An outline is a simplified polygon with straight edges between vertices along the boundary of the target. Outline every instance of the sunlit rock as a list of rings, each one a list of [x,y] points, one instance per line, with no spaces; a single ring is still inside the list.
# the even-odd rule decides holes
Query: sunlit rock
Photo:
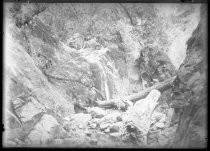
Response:
[[[152,90],[145,99],[140,100],[135,103],[133,107],[130,108],[127,112],[127,113],[129,117],[128,119],[131,120],[142,133],[142,136],[146,137],[145,136],[147,135],[151,122],[151,115],[154,109],[158,103],[159,102],[157,102],[161,94],[158,90]],[[145,139],[144,141],[146,141]]]
[[[96,107],[91,107],[93,108],[88,108],[88,113],[89,113],[94,117],[99,118],[103,117],[106,113],[102,108]]]
[[[39,108],[31,102],[28,103],[22,107],[21,111],[20,112],[20,116],[22,121],[25,122],[30,120],[36,115],[42,112],[43,110]]]
[[[36,144],[44,144],[49,140],[54,137],[50,135],[50,132],[51,128],[52,128],[58,125],[58,122],[57,121],[53,116],[45,114],[41,119],[40,122],[37,123],[34,128],[30,133],[28,136],[28,137],[33,145]]]
[[[79,114],[75,114],[71,115],[71,119],[70,123],[73,122],[75,126],[79,126],[80,124],[80,127],[85,126],[83,127],[87,126],[89,120],[90,121],[92,118],[90,114],[78,113]]]
[[[121,118],[121,113],[119,112],[114,112],[116,113],[111,113],[106,115],[104,118],[108,121],[112,122],[116,122],[120,120]]]
[[[112,124],[110,123],[101,123],[100,125],[100,129],[103,130],[104,130],[110,126]]]

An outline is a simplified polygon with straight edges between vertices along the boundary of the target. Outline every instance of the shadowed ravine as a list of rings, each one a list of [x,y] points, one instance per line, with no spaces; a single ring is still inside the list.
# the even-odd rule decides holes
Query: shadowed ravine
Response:
[[[4,8],[4,109],[4,132],[3,143],[4,147],[54,147],[99,148],[103,147],[122,148],[205,148],[207,144],[207,116],[207,94],[206,90],[207,84],[207,68],[206,57],[207,45],[206,41],[207,9],[204,4],[146,4],[130,3],[112,4],[92,3],[85,4],[69,3],[65,4],[43,3],[5,3]]]

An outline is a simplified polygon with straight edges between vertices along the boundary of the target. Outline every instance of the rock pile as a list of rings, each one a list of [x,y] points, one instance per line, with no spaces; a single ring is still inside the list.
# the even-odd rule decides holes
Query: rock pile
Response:
[[[72,147],[80,146],[89,147],[105,146],[108,147],[116,147],[120,144],[125,146],[125,144],[142,147],[147,147],[155,144],[150,142],[155,139],[154,134],[158,135],[158,139],[161,139],[163,145],[164,145],[164,135],[160,132],[164,129],[163,133],[168,133],[164,131],[166,119],[166,115],[160,112],[154,111],[158,103],[157,102],[160,96],[160,92],[157,90],[152,90],[146,98],[138,101],[126,111],[117,110],[111,109],[104,109],[97,107],[87,107],[87,113],[78,113],[72,114],[63,118],[58,121],[59,117],[56,118],[55,114],[48,112],[42,115],[40,119],[34,126],[33,130],[30,130],[22,141],[22,146],[51,146],[56,145]],[[25,114],[28,115],[23,119],[31,119],[33,116],[29,114]]]

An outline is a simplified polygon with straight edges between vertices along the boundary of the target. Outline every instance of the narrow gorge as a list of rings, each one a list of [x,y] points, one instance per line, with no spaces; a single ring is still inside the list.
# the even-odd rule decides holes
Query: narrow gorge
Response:
[[[207,148],[207,31],[207,4],[155,3],[30,3],[4,3],[4,26],[3,30],[4,48],[4,69],[3,78],[4,82],[3,117],[4,130],[3,135],[3,147],[31,147],[110,148]]]

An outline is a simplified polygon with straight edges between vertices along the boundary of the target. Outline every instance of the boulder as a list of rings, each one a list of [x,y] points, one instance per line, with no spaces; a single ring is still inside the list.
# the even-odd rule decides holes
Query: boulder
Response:
[[[12,101],[13,104],[15,109],[23,105],[25,101],[19,98],[16,99]]]
[[[122,121],[122,116],[117,116],[117,121]]]
[[[99,125],[103,122],[107,120],[104,118],[96,118],[91,121],[95,123],[98,125]]]
[[[98,107],[91,107],[93,108],[88,108],[87,112],[88,110],[88,114],[89,113],[93,116],[91,117],[100,118],[104,117],[104,116],[106,113],[104,110]]]
[[[131,120],[128,115],[129,114],[125,113],[124,114],[123,113],[121,117],[123,122],[126,122]]]
[[[51,115],[46,114],[44,115],[43,116],[38,124],[35,125],[37,126],[33,127],[38,130],[45,130],[46,132],[50,132],[51,128],[56,126],[59,125],[59,124],[55,118]]]
[[[42,136],[43,133],[37,130],[32,130],[28,136],[28,137],[30,141],[29,141],[31,145],[40,145],[41,144],[41,140]]]
[[[109,133],[110,132],[110,128],[109,127],[104,130],[105,133]]]
[[[118,122],[113,124],[110,126],[110,132],[119,132],[120,128],[124,127],[123,126],[123,123],[122,122]]]
[[[97,124],[96,123],[92,123],[88,126],[91,128],[95,129],[97,126]]]
[[[40,144],[40,143],[44,144],[53,137],[50,133],[51,129],[56,126],[59,125],[56,119],[51,115],[45,114],[37,124],[35,125],[33,130],[29,133],[28,137],[32,145],[33,144]]]
[[[88,121],[90,121],[92,118],[90,114],[78,113],[79,114],[75,114],[71,115],[71,120],[76,122],[79,123],[84,124],[82,125],[87,125]]]
[[[121,115],[121,113],[119,112],[115,112],[113,113],[107,114],[104,118],[109,121],[114,122],[116,122],[122,120]]]
[[[119,132],[120,127],[119,127],[116,125],[112,125],[110,128],[110,132]]]
[[[104,130],[110,126],[110,123],[101,123],[100,125],[100,129],[103,130]]]
[[[21,121],[24,122],[31,120],[34,116],[42,112],[42,109],[41,109],[34,104],[35,103],[29,102],[27,104],[22,107],[20,113]]]
[[[163,127],[164,129],[165,124],[161,122],[159,122],[155,124],[155,126],[162,129]]]
[[[161,94],[157,89],[156,91],[155,89],[151,91],[146,98],[138,101],[130,108],[127,112],[128,117],[126,117],[126,120],[131,120],[135,125],[142,133],[143,136],[146,136],[150,127],[151,121],[151,115],[153,111],[158,103],[159,102],[157,102],[161,95]]]
[[[58,139],[62,139],[70,137],[69,136],[68,132],[70,131],[68,129],[68,131],[62,127],[63,126],[58,125],[52,128],[51,129],[50,133],[49,133],[53,138]]]

